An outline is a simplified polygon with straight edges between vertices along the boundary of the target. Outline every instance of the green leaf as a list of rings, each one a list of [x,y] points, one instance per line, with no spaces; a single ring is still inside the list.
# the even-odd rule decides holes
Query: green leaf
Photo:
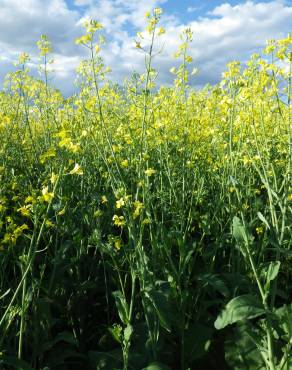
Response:
[[[127,326],[124,330],[124,340],[127,342],[129,342],[133,332],[133,327],[131,325],[127,325]]]
[[[267,273],[266,280],[267,284],[268,284],[278,276],[276,275],[278,275],[281,263],[280,261],[273,261],[271,262],[270,262]]]
[[[121,343],[121,339],[122,327],[120,325],[116,324],[112,325],[114,326],[108,328],[108,329],[111,334],[113,338],[114,339],[119,343]]]
[[[15,357],[9,356],[4,356],[0,354],[0,366],[2,362],[3,363],[9,366],[9,368],[11,367],[18,370],[33,370],[33,368],[26,362]]]
[[[261,212],[257,212],[257,214],[260,220],[266,225],[269,230],[270,228],[269,224],[266,219]]]
[[[111,351],[105,352],[89,351],[88,354],[89,359],[91,367],[89,368],[95,369],[102,370],[100,369],[106,370],[121,369],[123,363],[122,358],[122,354],[120,349],[116,349]]]
[[[224,328],[228,325],[235,323],[241,320],[247,320],[261,315],[265,313],[264,307],[260,301],[255,297],[251,295],[247,294],[245,295],[239,296],[230,300],[217,318],[214,324],[216,329],[219,330]]]
[[[202,324],[198,322],[195,322],[189,326],[189,327],[185,332],[185,353],[187,353],[187,358],[189,366],[194,360],[201,358],[208,351],[214,329]]]
[[[69,347],[64,347],[60,346],[55,350],[51,352],[50,353],[46,360],[46,365],[50,368],[61,368],[60,364],[61,365],[65,364],[69,358],[79,359],[83,361],[86,359],[86,356],[77,352],[77,351],[69,349],[66,349]]]
[[[223,296],[228,297],[230,293],[228,288],[222,278],[217,274],[211,274],[207,273],[205,274],[201,274],[198,276],[198,280],[202,281],[204,284],[209,285],[215,290],[221,293]]]
[[[232,233],[234,237],[239,244],[246,243],[244,244],[248,244],[248,238],[247,233],[245,228],[242,224],[241,220],[236,216],[234,216],[233,221],[232,229]]]
[[[126,325],[128,325],[129,321],[128,313],[129,311],[128,305],[121,291],[116,291],[112,293],[115,299],[116,304],[118,311],[119,316],[122,322]]]
[[[275,310],[275,315],[279,321],[280,325],[283,329],[289,339],[292,338],[292,303],[283,306]]]
[[[175,322],[176,318],[176,312],[173,299],[171,298],[170,287],[168,282],[156,282],[157,287],[148,289],[145,290],[145,295],[149,300],[153,306],[155,310],[159,320],[161,326],[165,329],[170,332],[171,330],[171,325]]]
[[[78,345],[77,344],[76,340],[74,336],[71,332],[65,331],[58,334],[53,341],[53,344],[55,344],[61,341],[74,345]]]
[[[224,347],[225,352],[224,356],[226,361],[229,366],[228,368],[236,370],[242,369],[257,370],[266,370],[265,362],[259,352],[260,348],[256,343],[259,343],[261,346],[262,337],[262,333],[253,325],[247,321],[244,323],[238,323],[233,329],[228,336],[226,336]]]
[[[0,300],[4,298],[8,293],[9,295],[9,293],[11,289],[8,289],[5,293],[0,296]]]
[[[161,363],[157,362],[154,362],[150,364],[145,368],[142,369],[144,370],[169,370],[171,369],[167,366]]]

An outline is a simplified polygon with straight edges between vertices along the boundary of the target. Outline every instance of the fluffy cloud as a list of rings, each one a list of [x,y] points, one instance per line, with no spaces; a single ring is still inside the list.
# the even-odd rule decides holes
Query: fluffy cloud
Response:
[[[65,0],[0,0],[0,42],[3,48],[6,44],[7,49],[7,53],[24,49],[29,51],[33,51],[35,41],[39,39],[40,34],[46,34],[51,38],[55,45],[57,52],[61,52],[65,46],[64,52],[71,52],[67,49],[68,41],[72,41],[76,32],[76,22],[79,17],[78,12],[68,9]]]
[[[144,27],[145,23],[144,14],[155,7],[160,6],[168,0],[144,0],[140,1],[132,0],[100,0],[96,1],[92,0],[77,0],[74,5],[87,5],[86,16],[96,19],[102,23],[108,33],[116,38],[120,39],[119,32],[123,30],[123,28],[138,28]]]
[[[35,43],[41,34],[47,34],[53,43],[55,64],[55,84],[61,84],[65,93],[73,92],[74,69],[87,50],[74,45],[74,39],[83,32],[81,28],[82,18],[95,18],[103,23],[108,42],[103,51],[105,62],[113,69],[112,78],[116,81],[120,82],[133,71],[143,72],[144,57],[134,46],[135,33],[145,27],[144,14],[149,8],[162,5],[166,10],[162,20],[167,32],[162,38],[158,47],[163,45],[163,53],[154,59],[155,67],[160,71],[159,78],[159,83],[169,83],[172,77],[168,69],[176,63],[171,57],[180,43],[178,36],[185,27],[190,27],[194,32],[194,38],[190,52],[193,56],[195,65],[199,68],[201,74],[194,80],[197,85],[217,82],[227,62],[235,59],[246,60],[251,53],[260,51],[267,39],[283,37],[289,32],[292,16],[292,6],[287,5],[282,1],[274,1],[258,3],[250,1],[233,6],[227,3],[222,4],[200,18],[195,18],[199,11],[192,13],[189,8],[188,20],[193,13],[193,20],[183,23],[167,11],[167,0],[74,0],[74,7],[68,5],[65,0],[0,0],[0,82],[8,68],[9,64],[21,50],[28,52],[35,58],[37,51]]]

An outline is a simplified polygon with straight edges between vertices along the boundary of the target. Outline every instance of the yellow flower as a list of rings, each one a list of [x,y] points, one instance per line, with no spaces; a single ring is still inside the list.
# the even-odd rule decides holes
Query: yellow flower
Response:
[[[47,159],[52,158],[56,156],[56,150],[53,148],[48,149],[45,153],[44,153],[40,155],[40,161],[43,165],[45,163]]]
[[[28,60],[29,62],[30,58],[28,54],[23,52],[21,53],[20,53],[18,61],[19,64],[25,64]]]
[[[94,212],[93,216],[95,217],[99,217],[103,215],[103,214],[102,210],[98,209]]]
[[[141,43],[138,41],[135,42],[135,46],[137,49],[141,49],[142,47],[141,48]]]
[[[124,216],[120,216],[114,215],[113,217],[114,225],[119,226],[117,227],[121,227],[125,226],[126,222],[124,218]]]
[[[199,72],[198,68],[195,67],[195,69],[194,67],[191,73],[191,75],[195,75]]]
[[[74,167],[69,173],[72,175],[83,175],[83,171],[77,162]]]
[[[264,228],[261,226],[259,227],[257,227],[256,230],[257,234],[262,234],[264,232]]]
[[[52,51],[52,47],[50,41],[49,41],[47,36],[45,35],[41,35],[41,37],[39,41],[37,41],[37,45],[40,51],[40,55],[42,56],[46,55]]]
[[[102,204],[104,204],[108,202],[108,200],[106,196],[104,194],[101,198],[101,199]]]
[[[51,176],[50,180],[52,184],[55,184],[58,177],[54,172],[51,174]]]
[[[45,224],[48,228],[53,227],[55,226],[53,222],[47,219],[45,220]]]
[[[156,16],[157,16],[162,14],[162,9],[158,7],[154,8],[154,11],[153,11]]]
[[[31,203],[35,202],[34,198],[31,196],[27,196],[25,199],[25,203]]]
[[[2,244],[11,243],[14,245],[15,245],[18,238],[22,235],[24,230],[28,230],[29,229],[28,225],[24,224],[23,225],[16,227],[13,233],[5,233],[4,237],[2,241]]]
[[[88,42],[92,41],[93,36],[91,35],[93,34],[86,34],[88,35],[83,35],[80,37],[75,39],[75,43],[78,45],[81,44],[85,44],[85,46]]]
[[[59,217],[60,216],[65,214],[66,208],[65,206],[63,209],[58,212]]]
[[[121,244],[121,239],[119,238],[114,241],[114,246],[116,250],[120,250],[121,246],[122,242]]]
[[[143,225],[150,224],[151,222],[149,218],[145,218],[142,222]]]
[[[28,217],[30,216],[30,212],[31,204],[27,204],[29,205],[25,205],[19,208],[17,211],[21,213],[22,216]]]
[[[125,161],[124,159],[121,163],[121,166],[126,168],[127,167],[129,166],[129,163],[127,159]]]
[[[144,207],[143,203],[139,201],[136,201],[133,203],[134,207],[134,211],[133,215],[134,219],[138,217],[141,213],[141,212]]]
[[[151,168],[150,168],[146,170],[145,169],[145,174],[149,177],[156,173],[156,170],[155,170]]]
[[[118,208],[118,209],[123,207],[125,205],[125,201],[124,198],[120,198],[120,199],[116,201],[116,208]]]
[[[49,203],[54,197],[54,193],[53,192],[49,192],[48,187],[48,186],[44,187],[43,186],[42,193],[43,199],[44,201]]]

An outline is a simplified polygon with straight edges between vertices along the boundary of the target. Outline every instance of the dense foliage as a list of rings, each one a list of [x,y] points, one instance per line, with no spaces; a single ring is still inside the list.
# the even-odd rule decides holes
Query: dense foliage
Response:
[[[245,66],[235,62],[230,63],[221,83],[197,91],[189,86],[191,58],[187,51],[193,35],[188,28],[181,36],[182,43],[175,57],[182,61],[180,66],[171,70],[175,77],[173,86],[156,88],[155,82],[157,74],[152,65],[159,36],[165,32],[159,27],[160,9],[155,9],[152,14],[147,14],[148,28],[138,35],[137,48],[145,53],[145,71],[143,75],[134,74],[122,87],[109,82],[100,51],[103,41],[101,25],[94,21],[85,23],[85,34],[76,42],[88,48],[90,58],[82,62],[78,70],[79,94],[66,99],[48,84],[49,78],[51,44],[44,35],[38,43],[42,60],[40,66],[41,80],[31,77],[28,70],[29,55],[20,55],[17,71],[7,76],[4,90],[0,95],[0,362],[2,369],[267,369],[292,369],[291,238],[292,231],[291,144],[291,38],[269,42],[263,57],[254,54]]]

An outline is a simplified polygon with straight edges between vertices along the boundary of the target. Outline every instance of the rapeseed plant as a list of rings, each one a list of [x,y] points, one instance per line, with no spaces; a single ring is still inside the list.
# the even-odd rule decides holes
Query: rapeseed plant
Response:
[[[291,366],[290,298],[291,293],[290,274],[292,220],[291,199],[292,150],[291,141],[291,34],[286,39],[269,41],[262,55],[255,53],[245,65],[235,60],[228,64],[219,84],[196,90],[190,84],[198,72],[189,48],[194,36],[190,28],[181,34],[181,44],[174,56],[181,63],[170,71],[174,76],[173,87],[156,87],[157,72],[153,67],[153,61],[160,48],[156,46],[165,30],[160,24],[162,10],[157,8],[145,14],[147,29],[139,32],[135,40],[138,51],[145,54],[145,72],[128,78],[121,90],[107,79],[111,69],[102,60],[103,28],[99,22],[86,20],[83,33],[75,42],[90,53],[77,69],[80,93],[66,99],[49,85],[51,42],[43,35],[37,43],[40,53],[40,80],[30,77],[28,55],[22,52],[16,65],[17,71],[7,76],[4,91],[0,93],[0,290],[0,365],[21,368],[60,368],[74,366],[81,368],[177,368],[184,369],[212,367],[213,356],[219,368],[244,369],[248,367],[288,370]]]

